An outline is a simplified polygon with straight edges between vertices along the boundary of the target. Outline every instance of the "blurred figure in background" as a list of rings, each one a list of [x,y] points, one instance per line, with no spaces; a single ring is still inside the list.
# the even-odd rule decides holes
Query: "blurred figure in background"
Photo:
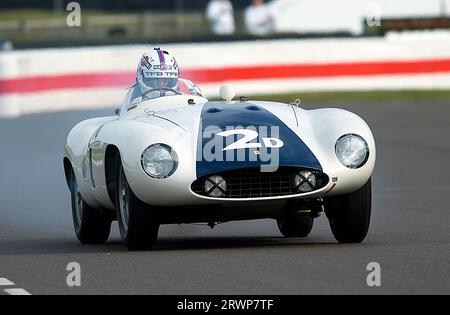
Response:
[[[228,0],[211,0],[208,4],[206,12],[207,19],[211,22],[212,26],[212,30],[214,34],[219,35],[233,35],[235,31],[234,11],[232,3]]]
[[[450,15],[450,0],[441,0],[441,15],[444,17],[449,17]]]
[[[268,35],[274,32],[274,17],[272,11],[270,7],[264,3],[264,0],[252,0],[252,4],[245,10],[245,23],[248,33],[252,35],[261,36]]]
[[[11,42],[2,40],[1,38],[0,40],[0,51],[9,51],[13,49],[13,46]]]

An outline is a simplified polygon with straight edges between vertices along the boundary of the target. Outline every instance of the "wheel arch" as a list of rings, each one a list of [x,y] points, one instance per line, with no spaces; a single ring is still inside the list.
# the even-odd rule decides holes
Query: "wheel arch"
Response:
[[[118,147],[111,144],[107,146],[105,153],[105,178],[108,195],[113,204],[116,206],[115,195],[117,176],[116,171],[117,161],[121,159],[120,151]]]
[[[74,173],[73,167],[71,162],[69,158],[68,157],[64,157],[63,162],[65,177],[68,188],[71,189],[71,180],[73,179]]]

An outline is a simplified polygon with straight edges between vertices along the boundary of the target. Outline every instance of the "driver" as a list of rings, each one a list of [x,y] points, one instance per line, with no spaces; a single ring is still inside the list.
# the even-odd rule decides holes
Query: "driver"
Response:
[[[145,94],[145,99],[151,99],[164,96],[168,96],[177,94],[179,77],[179,67],[174,57],[166,51],[164,51],[159,48],[155,48],[144,53],[138,65],[136,83],[133,88],[130,100],[133,102],[142,100],[142,96]]]

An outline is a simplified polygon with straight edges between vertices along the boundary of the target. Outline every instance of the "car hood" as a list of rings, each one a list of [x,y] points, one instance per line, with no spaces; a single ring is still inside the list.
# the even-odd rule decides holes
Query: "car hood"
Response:
[[[168,108],[154,111],[153,116],[168,121],[190,133],[197,135],[196,149],[197,153],[197,177],[201,177],[237,169],[252,168],[267,166],[267,171],[272,171],[280,166],[314,169],[322,171],[322,167],[315,155],[302,140],[298,133],[300,121],[292,107],[286,104],[263,102],[245,101],[247,102],[208,102],[196,105]],[[224,130],[229,132],[223,136]]]

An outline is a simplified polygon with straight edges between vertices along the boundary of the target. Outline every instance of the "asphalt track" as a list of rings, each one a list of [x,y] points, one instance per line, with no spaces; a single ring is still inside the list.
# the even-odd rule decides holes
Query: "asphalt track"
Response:
[[[274,221],[264,220],[223,224],[212,230],[202,226],[162,226],[157,249],[147,252],[129,252],[122,246],[115,224],[110,242],[100,246],[82,246],[75,239],[70,214],[69,193],[65,185],[61,160],[66,135],[73,125],[85,118],[109,114],[114,110],[91,112],[70,112],[27,116],[13,120],[0,120],[0,276],[14,282],[16,286],[0,286],[0,294],[5,294],[4,289],[12,287],[23,288],[32,294],[329,294],[389,294],[450,293],[450,139],[450,102],[399,102],[341,105],[336,106],[351,110],[362,116],[372,127],[378,146],[378,160],[374,177],[374,206],[372,226],[366,242],[360,245],[340,245],[335,242],[325,217],[318,219],[310,239],[285,240],[281,237]],[[69,288],[66,284],[66,265],[71,262],[80,262],[82,270],[82,285],[78,288]],[[382,287],[371,288],[366,285],[366,267],[369,262],[377,262],[381,265]]]

